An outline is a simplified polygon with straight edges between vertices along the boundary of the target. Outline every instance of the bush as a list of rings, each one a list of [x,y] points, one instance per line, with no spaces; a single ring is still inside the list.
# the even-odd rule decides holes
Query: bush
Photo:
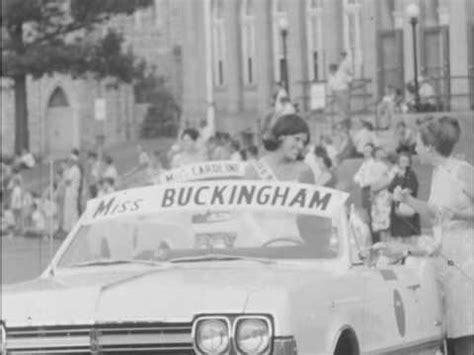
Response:
[[[164,85],[162,79],[151,78],[147,78],[138,88],[141,103],[145,102],[149,104],[146,114],[141,126],[140,133],[141,138],[174,137],[177,135],[179,127],[179,120],[181,111],[180,107],[171,93]]]

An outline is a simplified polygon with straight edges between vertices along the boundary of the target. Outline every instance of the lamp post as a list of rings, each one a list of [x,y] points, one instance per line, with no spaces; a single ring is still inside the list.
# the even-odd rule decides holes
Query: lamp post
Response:
[[[412,27],[413,54],[414,76],[414,81],[415,91],[414,95],[415,101],[415,111],[418,111],[420,106],[419,84],[418,79],[418,72],[417,49],[416,26],[418,22],[418,18],[420,14],[420,9],[417,4],[411,3],[413,4],[408,5],[406,9],[406,13],[410,20],[410,23]]]
[[[278,24],[280,31],[282,39],[283,53],[283,57],[282,78],[281,78],[284,84],[284,87],[289,98],[290,95],[289,86],[288,60],[287,57],[287,46],[288,28],[289,26],[288,21],[285,17],[281,17]]]

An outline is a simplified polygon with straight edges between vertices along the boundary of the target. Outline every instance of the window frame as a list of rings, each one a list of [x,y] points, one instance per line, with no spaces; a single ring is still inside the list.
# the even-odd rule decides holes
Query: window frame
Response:
[[[213,68],[214,86],[218,87],[222,87],[226,85],[226,77],[225,73],[226,69],[226,65],[225,60],[227,52],[226,45],[226,38],[224,8],[224,0],[212,0],[211,15],[212,22],[213,50]]]
[[[242,0],[241,5],[241,24],[242,64],[243,82],[244,86],[255,86],[257,81],[255,73],[256,61],[255,63],[256,53],[256,44],[255,17],[254,0]],[[251,13],[248,13],[249,5],[251,8]]]

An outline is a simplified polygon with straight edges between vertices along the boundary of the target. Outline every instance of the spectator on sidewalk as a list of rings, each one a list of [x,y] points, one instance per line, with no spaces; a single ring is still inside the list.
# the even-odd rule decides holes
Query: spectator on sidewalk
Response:
[[[392,238],[403,238],[420,235],[421,230],[420,225],[420,219],[419,215],[416,211],[405,206],[400,207],[400,202],[393,201],[391,205],[390,221],[390,230]],[[412,163],[411,154],[406,151],[401,151],[398,155],[398,161],[396,174],[393,178],[388,188],[391,194],[398,187],[402,189],[408,189],[412,197],[416,198],[418,191],[418,180],[414,170],[412,168]]]
[[[64,174],[65,185],[64,202],[63,223],[62,228],[65,232],[69,232],[78,220],[80,213],[79,206],[81,181],[82,179],[81,171],[78,164],[78,158],[76,154],[71,154],[68,160],[68,167]]]
[[[245,156],[245,160],[248,161],[257,161],[259,158],[259,150],[257,146],[253,145],[251,145],[244,151],[246,152]]]
[[[335,111],[336,114],[341,117],[342,121],[347,121],[350,117],[350,85],[352,78],[342,69],[336,64],[331,64],[329,68],[328,85],[329,93],[333,95],[334,99]]]
[[[399,153],[403,151],[409,152],[411,154],[415,154],[416,139],[416,135],[414,131],[408,128],[404,120],[397,123],[395,128],[396,152]]]
[[[363,209],[366,213],[364,219],[369,221],[369,227],[372,223],[371,218],[371,185],[374,181],[373,176],[374,178],[374,152],[375,148],[372,143],[367,143],[364,148],[363,151],[364,160],[358,170],[354,176],[354,182],[360,187],[361,191],[361,204]]]
[[[13,214],[15,226],[15,233],[22,233],[24,228],[23,213],[23,195],[24,193],[22,185],[22,180],[15,176],[11,182],[10,205]]]
[[[138,165],[142,168],[143,168],[149,165],[150,159],[147,152],[145,151],[141,145],[137,145],[138,163]]]
[[[48,234],[47,233],[46,220],[42,210],[39,207],[38,202],[33,202],[32,207],[31,222],[29,226],[25,230],[25,235],[32,237],[42,237]]]
[[[181,136],[180,145],[181,151],[172,157],[171,163],[171,167],[175,168],[190,164],[204,161],[205,159],[203,152],[199,148],[197,142],[199,138],[199,133],[196,129],[192,128],[187,128],[182,132]]]
[[[335,174],[332,168],[333,168],[332,162],[328,154],[326,149],[322,146],[317,146],[314,151],[319,172],[318,176],[315,175],[315,184],[319,186],[323,186],[328,187],[335,188],[337,183],[337,179]]]
[[[391,194],[387,189],[392,179],[391,172],[392,171],[390,162],[387,159],[387,155],[384,149],[380,147],[376,147],[374,151],[374,162],[372,169],[371,177],[372,181],[370,185],[371,193],[371,225],[374,238],[374,242],[383,241],[388,241],[390,223],[391,199]]]
[[[22,151],[21,155],[17,158],[16,167],[19,169],[29,169],[33,168],[36,164],[36,161],[34,155],[29,151],[25,148]]]
[[[336,165],[340,164],[344,159],[355,157],[356,153],[355,147],[351,136],[347,124],[341,123],[334,126],[334,139],[335,147],[337,152]]]
[[[325,149],[329,158],[331,159],[331,163],[333,167],[337,165],[337,158],[338,152],[335,145],[334,144],[332,138],[328,135],[322,135],[321,139],[321,143],[322,145]]]
[[[57,211],[57,235],[61,237],[67,232],[63,230],[64,221],[64,216],[65,204],[64,206],[66,187],[66,173],[68,166],[66,161],[61,161],[55,175],[53,186],[54,190],[53,194],[53,198],[56,205]]]
[[[362,120],[360,129],[354,133],[353,140],[356,150],[356,151],[360,156],[364,156],[364,151],[367,145],[372,145],[373,147],[377,146],[377,138],[375,134],[373,124],[367,121]]]
[[[99,187],[98,197],[101,197],[114,192],[116,191],[115,184],[115,180],[111,178],[103,178],[100,183],[100,189]]]
[[[89,198],[93,198],[97,197],[98,187],[98,183],[100,179],[101,169],[100,162],[97,153],[93,151],[89,151],[88,154],[86,169],[86,181],[88,185],[89,192]]]
[[[378,103],[376,112],[377,122],[377,128],[382,129],[386,129],[390,128],[395,111],[396,101],[396,93],[395,88],[391,85],[387,85],[385,89],[385,94],[381,101]]]
[[[117,170],[114,164],[113,158],[111,156],[107,155],[104,159],[105,165],[104,170],[102,173],[101,178],[104,179],[108,178],[113,180],[114,182],[114,186],[118,186],[119,175]]]

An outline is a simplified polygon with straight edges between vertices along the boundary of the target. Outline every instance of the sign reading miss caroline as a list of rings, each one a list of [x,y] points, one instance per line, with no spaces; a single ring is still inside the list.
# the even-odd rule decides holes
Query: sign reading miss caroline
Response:
[[[256,181],[230,181],[217,181],[171,184],[147,187],[117,192],[89,202],[84,218],[86,223],[92,223],[97,220],[124,215],[153,213],[171,210],[195,210],[204,209],[208,210],[229,209],[240,209],[271,210],[317,215],[327,217],[334,216],[342,207],[348,195],[347,193],[331,189],[304,184]]]
[[[160,181],[163,183],[192,181],[197,180],[236,178],[242,178],[245,173],[245,164],[240,162],[228,161],[212,161],[208,162],[187,165],[179,168],[164,172],[160,177]]]

